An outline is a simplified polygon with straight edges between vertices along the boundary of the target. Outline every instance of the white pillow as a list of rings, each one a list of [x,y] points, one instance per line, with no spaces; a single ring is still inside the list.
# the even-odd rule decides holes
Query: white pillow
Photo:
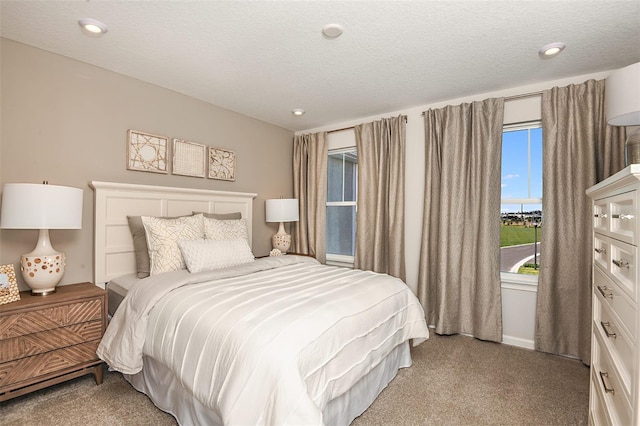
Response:
[[[218,219],[204,217],[204,225],[205,239],[220,240],[227,240],[243,238],[249,243],[246,219],[228,220],[216,220]]]
[[[188,270],[192,273],[217,269],[249,262],[254,261],[254,257],[247,242],[243,237],[238,239],[222,240],[185,240],[178,243]]]
[[[145,231],[149,254],[150,264],[150,275],[182,269],[185,269],[185,264],[178,246],[178,241],[187,240],[203,239],[204,235],[203,218],[202,214],[192,216],[173,218],[165,218],[146,216],[141,217]]]

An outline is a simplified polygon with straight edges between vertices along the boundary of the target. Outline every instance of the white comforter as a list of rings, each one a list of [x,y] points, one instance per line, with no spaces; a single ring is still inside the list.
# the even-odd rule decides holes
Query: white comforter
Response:
[[[115,314],[97,350],[98,356],[116,370],[133,375],[142,369],[142,355],[153,357],[167,366],[199,401],[216,412],[225,424],[322,424],[322,410],[330,400],[343,394],[382,360],[397,345],[409,339],[417,345],[429,337],[423,311],[417,299],[401,280],[377,273],[323,266],[311,258],[290,256],[263,259],[236,267],[196,274],[180,271],[154,276],[141,281],[127,296]]]

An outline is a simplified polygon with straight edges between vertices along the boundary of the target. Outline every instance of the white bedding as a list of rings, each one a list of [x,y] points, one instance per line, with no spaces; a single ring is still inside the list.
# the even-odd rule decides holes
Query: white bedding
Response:
[[[323,424],[322,411],[328,403],[346,392],[400,344],[411,338],[417,345],[428,337],[424,314],[417,299],[402,281],[382,274],[324,266],[308,257],[284,256],[264,259],[234,267],[197,274],[179,271],[153,276],[143,280],[131,290],[114,316],[97,351],[98,355],[113,368],[129,375],[141,371],[144,354],[167,366],[196,399],[211,410],[226,424]]]

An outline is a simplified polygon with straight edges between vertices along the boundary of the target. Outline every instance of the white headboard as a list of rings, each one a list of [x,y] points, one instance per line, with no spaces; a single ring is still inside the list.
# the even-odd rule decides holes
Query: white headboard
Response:
[[[220,214],[240,212],[247,221],[248,231],[250,242],[252,235],[252,214],[253,200],[258,194],[169,187],[92,181],[89,185],[95,190],[94,221],[94,283],[101,285],[118,276],[135,273],[136,269],[133,241],[128,225],[127,215],[163,216],[177,216],[190,214],[194,211]]]

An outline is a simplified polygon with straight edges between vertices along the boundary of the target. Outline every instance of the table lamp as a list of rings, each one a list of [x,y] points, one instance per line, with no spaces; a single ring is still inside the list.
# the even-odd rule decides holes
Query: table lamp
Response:
[[[284,255],[289,250],[291,242],[291,235],[286,234],[284,227],[284,222],[298,221],[299,219],[298,199],[272,199],[266,200],[266,222],[280,222],[278,232],[272,236],[272,245],[274,249],[279,249]]]
[[[83,190],[78,188],[50,185],[46,181],[41,184],[19,183],[8,183],[4,185],[2,196],[2,205],[0,213],[0,228],[7,229],[39,229],[39,237],[34,250],[21,256],[21,271],[25,282],[31,289],[31,293],[35,295],[46,295],[56,292],[55,288],[62,278],[65,268],[65,254],[55,250],[51,244],[49,236],[49,229],[80,229],[82,225]]]
[[[605,80],[605,105],[607,124],[614,126],[635,126],[640,125],[640,62],[639,62],[612,72]],[[625,146],[625,165],[640,163],[640,129],[637,129],[628,135]]]

